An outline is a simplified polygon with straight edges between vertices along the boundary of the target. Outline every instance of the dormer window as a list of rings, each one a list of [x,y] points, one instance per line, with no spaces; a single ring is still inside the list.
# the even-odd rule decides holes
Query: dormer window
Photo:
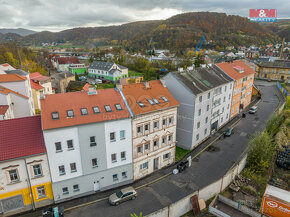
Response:
[[[122,108],[120,104],[115,104],[115,106],[118,111],[122,110]]]
[[[82,116],[87,115],[88,115],[88,113],[87,108],[81,108],[81,115],[84,115]]]
[[[148,102],[152,105],[154,105],[154,102],[150,99],[148,99]]]
[[[168,102],[168,99],[164,96],[160,97],[166,102]]]
[[[67,117],[71,117],[69,118],[74,117],[74,113],[73,110],[68,110],[67,113]]]
[[[138,103],[138,105],[142,108],[146,106],[141,102],[140,101],[136,102]]]
[[[94,114],[100,113],[99,107],[95,106],[94,108],[93,106],[93,110]]]
[[[155,98],[153,98],[153,101],[157,104],[159,104],[159,101]]]
[[[106,112],[112,112],[112,110],[110,106],[108,105],[106,105],[105,108]]]
[[[53,112],[51,113],[52,115],[52,119],[57,120],[55,119],[59,119],[59,113],[57,112]]]

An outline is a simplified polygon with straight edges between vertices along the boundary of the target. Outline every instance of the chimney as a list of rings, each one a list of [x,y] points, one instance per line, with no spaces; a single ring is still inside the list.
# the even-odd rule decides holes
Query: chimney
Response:
[[[147,81],[145,81],[144,84],[146,88],[150,88],[149,82]]]
[[[164,88],[165,86],[166,88],[166,83],[164,79],[160,79],[160,81]]]
[[[122,90],[122,84],[116,84],[116,89],[120,91]]]
[[[88,95],[97,95],[97,91],[95,86],[92,85],[88,87]]]

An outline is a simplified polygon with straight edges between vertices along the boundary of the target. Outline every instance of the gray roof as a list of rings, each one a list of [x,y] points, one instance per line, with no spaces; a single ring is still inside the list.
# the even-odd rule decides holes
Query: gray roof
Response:
[[[276,60],[273,62],[261,62],[257,65],[264,67],[270,67],[285,68],[290,68],[290,60]]]
[[[192,91],[192,93],[196,95],[205,92],[221,85],[223,85],[232,81],[234,80],[231,78],[218,67],[215,64],[214,66],[203,68],[196,68],[193,70],[187,70],[183,72],[172,72],[173,75],[186,86]]]
[[[101,70],[107,71],[110,70],[114,63],[110,62],[97,61],[93,61],[93,62],[89,67],[89,68]]]
[[[26,76],[28,73],[22,70],[17,70],[19,69],[15,70],[6,70],[5,73],[8,74],[17,74],[22,76]]]
[[[121,65],[117,64],[117,66],[121,69],[126,69],[128,68]]]

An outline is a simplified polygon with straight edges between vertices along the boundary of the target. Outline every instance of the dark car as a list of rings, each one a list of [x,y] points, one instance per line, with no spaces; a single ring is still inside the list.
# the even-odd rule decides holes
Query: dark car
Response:
[[[224,133],[224,137],[228,137],[231,136],[232,132],[233,134],[233,129],[232,128],[228,128]]]

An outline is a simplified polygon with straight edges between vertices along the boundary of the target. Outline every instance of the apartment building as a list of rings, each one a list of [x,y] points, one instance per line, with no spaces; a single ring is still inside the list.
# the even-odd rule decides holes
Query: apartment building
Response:
[[[230,118],[230,111],[233,87],[233,81],[230,77],[217,67],[215,66],[211,66],[198,68],[181,72],[172,72],[167,74],[164,79],[169,90],[173,97],[178,100],[180,104],[177,115],[178,116],[177,127],[177,141],[176,145],[182,148],[189,150],[194,148],[227,122]]]
[[[115,187],[133,182],[132,165],[132,155],[131,116],[123,100],[120,92],[114,89],[109,89],[97,90],[92,86],[86,91],[48,95],[41,101],[42,125],[47,153],[50,165],[52,180],[52,185],[55,201],[59,202]]]
[[[138,84],[120,85],[118,87],[122,92],[129,107],[132,117],[132,129],[133,151],[133,168],[134,180],[139,179],[161,168],[174,163],[175,159],[176,126],[177,118],[177,108],[179,104],[169,92],[164,81],[157,80]]]
[[[245,108],[249,105],[251,101],[253,85],[254,79],[255,71],[251,68],[245,63],[241,60],[237,60],[232,62],[227,62],[219,63],[216,65],[235,81],[234,84],[233,95],[232,99],[231,112],[231,118],[239,114]]]
[[[0,121],[0,172],[0,214],[9,215],[16,214],[25,211],[34,209],[54,203],[53,202],[53,198],[50,174],[41,126],[41,120],[40,116],[34,116]]]

